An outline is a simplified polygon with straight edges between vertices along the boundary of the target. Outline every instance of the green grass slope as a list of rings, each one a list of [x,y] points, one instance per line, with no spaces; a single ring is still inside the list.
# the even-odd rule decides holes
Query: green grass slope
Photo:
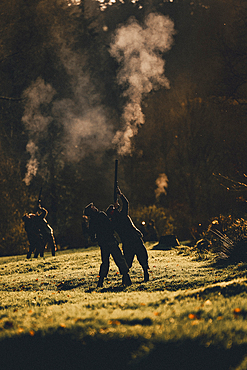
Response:
[[[142,270],[136,258],[130,273],[133,284],[125,289],[121,284],[121,277],[112,259],[110,272],[102,288],[96,288],[100,263],[100,248],[95,248],[58,252],[55,258],[48,253],[42,258],[27,260],[24,256],[0,257],[0,369],[38,369],[86,369],[132,370],[143,369],[174,369],[247,370],[247,264],[241,263],[220,268],[213,265],[211,260],[197,260],[194,253],[181,248],[166,251],[152,250],[152,244],[147,244],[150,269],[150,281],[144,284]]]

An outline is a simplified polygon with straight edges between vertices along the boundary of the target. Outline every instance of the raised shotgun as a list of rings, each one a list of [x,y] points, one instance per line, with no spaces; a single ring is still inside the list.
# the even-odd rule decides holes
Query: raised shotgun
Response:
[[[42,187],[43,186],[41,186],[38,197],[34,211],[35,212],[38,210],[39,206],[39,205],[41,202]]]
[[[118,161],[116,158],[115,163],[115,170],[114,185],[114,205],[117,201],[117,193],[118,179],[117,181],[118,173]]]

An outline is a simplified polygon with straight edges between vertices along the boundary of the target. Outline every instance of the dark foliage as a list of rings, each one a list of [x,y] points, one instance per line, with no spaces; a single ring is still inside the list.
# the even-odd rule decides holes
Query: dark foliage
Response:
[[[209,251],[215,254],[215,262],[218,264],[233,264],[241,262],[247,262],[247,229],[246,227],[247,223],[245,219],[234,219],[231,215],[227,216],[221,216],[214,219],[210,224],[207,230],[202,233],[202,238],[195,243],[195,248],[199,254],[207,253]]]
[[[0,232],[0,254],[21,253],[25,248],[25,238],[20,220],[23,213],[29,211],[40,185],[39,179],[45,180],[44,205],[49,209],[49,220],[59,241],[64,246],[76,247],[81,245],[81,224],[82,208],[93,200],[99,208],[105,209],[112,200],[113,163],[116,156],[116,146],[99,151],[93,144],[96,140],[94,132],[87,138],[72,143],[71,147],[78,147],[78,156],[84,153],[80,159],[75,156],[72,162],[68,160],[63,146],[69,139],[61,122],[63,118],[67,128],[73,116],[80,121],[84,114],[95,110],[107,112],[105,128],[113,133],[122,128],[122,114],[127,99],[124,88],[117,80],[118,72],[122,65],[110,55],[109,50],[116,30],[134,17],[142,26],[146,15],[152,12],[169,16],[173,21],[176,32],[172,49],[163,55],[165,62],[165,75],[170,82],[171,89],[154,89],[150,94],[142,96],[142,109],[145,116],[145,124],[138,128],[135,137],[131,138],[132,154],[120,158],[119,182],[134,208],[157,205],[169,210],[180,240],[190,238],[192,229],[215,215],[224,214],[237,207],[235,194],[222,189],[212,173],[220,173],[232,176],[247,172],[246,147],[246,47],[247,43],[246,4],[242,0],[228,1],[207,0],[205,4],[198,1],[183,0],[169,1],[117,1],[110,6],[95,1],[90,2],[81,1],[80,7],[65,0],[10,0],[2,0],[0,7],[0,160],[1,189],[4,200],[0,210],[1,227]],[[30,133],[30,127],[24,125],[23,119],[27,106],[27,97],[25,93],[38,79],[55,91],[51,102],[41,101],[40,106],[33,99],[28,107],[32,123],[35,117],[41,125],[48,121],[47,132],[40,135],[35,144],[39,149],[40,172],[27,189],[22,186],[30,154],[25,148],[30,139],[35,139]],[[158,197],[155,196],[156,179],[164,172],[168,178],[168,189]],[[102,125],[101,119],[97,116],[93,125]],[[105,11],[99,10],[104,5]]]

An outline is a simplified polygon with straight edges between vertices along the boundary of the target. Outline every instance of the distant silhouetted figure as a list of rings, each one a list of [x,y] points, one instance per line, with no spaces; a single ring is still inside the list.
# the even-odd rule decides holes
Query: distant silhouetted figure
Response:
[[[158,236],[157,229],[156,229],[154,220],[149,220],[149,221],[146,227],[147,232],[146,239],[148,241],[158,241]]]
[[[125,259],[118,245],[118,243],[114,235],[114,231],[112,227],[111,223],[105,212],[99,210],[95,207],[93,203],[91,203],[85,207],[84,214],[89,217],[89,234],[92,240],[96,237],[96,238],[101,250],[101,256],[102,262],[100,267],[98,284],[96,285],[102,288],[104,279],[107,275],[109,271],[109,260],[111,254],[122,276],[122,283],[127,286],[131,285],[131,280],[128,273],[129,269]]]
[[[118,187],[117,192],[122,202],[122,208],[120,211],[118,202],[114,205],[110,205],[107,210],[107,214],[112,222],[114,229],[118,234],[122,242],[122,245],[125,258],[129,268],[131,268],[135,254],[139,262],[143,269],[144,273],[144,280],[146,283],[149,279],[148,268],[149,270],[148,261],[148,256],[147,251],[142,238],[143,236],[140,230],[137,229],[129,215],[129,203],[127,199],[123,194]]]

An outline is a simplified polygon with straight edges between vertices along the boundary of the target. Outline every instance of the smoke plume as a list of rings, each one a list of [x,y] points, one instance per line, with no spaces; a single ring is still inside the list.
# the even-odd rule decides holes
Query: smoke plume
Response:
[[[164,69],[165,63],[161,54],[167,51],[171,48],[173,41],[173,35],[175,34],[174,25],[170,18],[156,13],[151,13],[146,18],[143,26],[139,24],[135,18],[131,18],[127,24],[120,27],[115,34],[114,39],[110,46],[110,52],[120,65],[117,78],[119,83],[125,89],[124,94],[126,101],[122,118],[124,123],[123,130],[117,132],[114,138],[113,142],[118,145],[120,154],[128,154],[131,150],[131,138],[138,132],[138,128],[145,121],[141,106],[142,100],[144,95],[162,86],[169,88],[169,81],[164,75]]]
[[[55,91],[50,85],[45,83],[41,78],[39,78],[27,89],[26,89],[23,95],[26,100],[26,103],[24,113],[22,120],[25,125],[29,135],[29,140],[27,144],[26,149],[30,156],[30,158],[26,165],[27,171],[25,176],[24,181],[28,186],[33,176],[36,176],[40,162],[39,143],[42,138],[46,140],[48,124],[52,121],[52,117],[48,115],[41,111],[42,106],[47,106],[52,101]]]
[[[168,178],[165,173],[161,173],[157,179],[156,178],[156,182],[157,188],[155,190],[155,194],[157,200],[159,198],[161,194],[167,194],[166,190],[168,187]]]
[[[143,95],[162,86],[169,88],[169,82],[164,75],[164,62],[161,54],[170,49],[173,41],[174,27],[173,23],[169,18],[162,15],[150,13],[142,26],[132,17],[127,24],[118,29],[110,46],[110,53],[118,62],[120,66],[117,78],[119,84],[123,87],[126,100],[123,115],[123,128],[118,132],[114,126],[113,115],[102,103],[101,97],[97,89],[94,85],[86,68],[86,57],[73,50],[73,41],[65,37],[63,25],[59,28],[54,21],[54,29],[51,27],[51,39],[59,58],[61,64],[65,69],[70,82],[71,98],[59,99],[59,95],[52,86],[39,77],[24,93],[26,102],[24,114],[22,119],[29,135],[29,139],[26,149],[29,154],[30,158],[27,164],[27,171],[24,181],[28,186],[33,176],[46,171],[46,164],[49,159],[49,150],[56,162],[60,167],[67,161],[78,161],[91,152],[104,153],[106,149],[117,147],[119,154],[129,153],[131,137],[137,134],[139,126],[144,123],[144,117],[141,107]],[[51,130],[51,124],[56,125],[57,133]]]
[[[58,99],[56,92],[51,85],[45,83],[40,77],[23,93],[26,100],[25,112],[22,120],[29,134],[29,140],[26,149],[30,156],[27,166],[27,171],[24,180],[27,185],[29,185],[32,177],[36,175],[38,170],[41,175],[45,170],[45,162],[47,162],[48,154],[43,142],[51,141],[48,131],[51,122],[55,122],[59,128],[59,137],[55,137],[52,143],[52,149],[56,158],[57,163],[61,166],[67,161],[77,162],[87,154],[98,151],[104,152],[111,145],[114,136],[113,127],[110,115],[106,108],[101,104],[101,100],[88,75],[83,71],[84,61],[82,56],[78,55],[69,48],[58,35],[56,41],[60,46],[60,59],[67,72],[70,77],[70,87],[73,93],[73,99]]]

